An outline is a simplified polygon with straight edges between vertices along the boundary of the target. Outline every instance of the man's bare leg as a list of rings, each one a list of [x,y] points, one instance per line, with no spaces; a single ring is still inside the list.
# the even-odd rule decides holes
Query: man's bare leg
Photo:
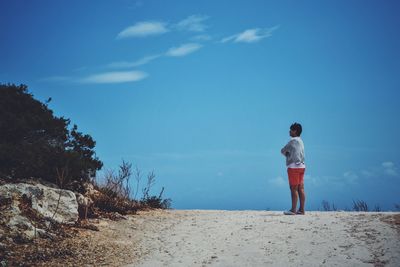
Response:
[[[296,186],[290,186],[291,193],[292,205],[291,211],[295,213],[296,211],[297,206],[298,196],[299,185],[294,185]]]
[[[298,192],[300,201],[300,205],[299,212],[303,213],[304,214],[305,201],[305,197],[304,184],[300,184],[298,187]]]

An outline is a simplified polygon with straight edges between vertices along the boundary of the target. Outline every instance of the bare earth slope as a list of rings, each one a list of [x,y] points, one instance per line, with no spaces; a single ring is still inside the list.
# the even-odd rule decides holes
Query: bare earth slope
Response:
[[[129,218],[125,223],[131,224],[132,233],[135,237],[134,260],[129,266],[323,266],[400,266],[400,241],[398,229],[399,213],[315,212],[310,212],[303,216],[283,216],[282,212],[262,211],[179,210],[145,212]]]

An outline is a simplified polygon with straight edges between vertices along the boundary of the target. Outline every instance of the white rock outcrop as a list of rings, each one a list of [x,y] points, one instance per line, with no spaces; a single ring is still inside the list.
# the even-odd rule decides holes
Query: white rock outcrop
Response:
[[[19,183],[15,184],[5,184],[0,187],[0,194],[5,198],[9,198],[13,199],[13,196],[20,196],[25,195],[32,200],[32,208],[36,210],[46,218],[52,219],[60,223],[73,224],[78,220],[78,203],[75,195],[72,191],[48,187],[41,184],[36,184]]]

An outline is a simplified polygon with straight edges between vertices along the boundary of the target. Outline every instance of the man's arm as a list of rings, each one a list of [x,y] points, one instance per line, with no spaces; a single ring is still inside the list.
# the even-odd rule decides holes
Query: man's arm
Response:
[[[281,152],[284,156],[288,156],[290,147],[290,140],[281,150]]]

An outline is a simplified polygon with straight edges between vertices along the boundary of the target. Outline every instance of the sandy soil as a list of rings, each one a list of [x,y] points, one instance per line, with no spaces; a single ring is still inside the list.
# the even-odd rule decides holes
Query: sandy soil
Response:
[[[399,213],[385,213],[327,212],[310,212],[303,216],[286,216],[279,212],[267,211],[172,210],[144,212],[130,217],[119,225],[124,229],[113,229],[126,233],[117,235],[119,239],[112,242],[127,242],[133,245],[132,239],[134,235],[134,246],[130,246],[130,255],[135,255],[131,263],[125,266],[288,266],[400,266],[400,252]]]

